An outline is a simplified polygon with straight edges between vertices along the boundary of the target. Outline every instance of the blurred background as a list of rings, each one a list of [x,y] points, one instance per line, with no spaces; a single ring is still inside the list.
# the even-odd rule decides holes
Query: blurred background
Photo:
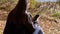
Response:
[[[45,34],[60,34],[60,0],[30,0],[30,6],[28,10],[31,12],[32,17],[33,17],[37,14],[41,15],[39,17],[40,22],[39,20],[39,24],[42,28]],[[10,11],[14,9],[14,8],[18,2],[18,0],[0,0],[0,34],[4,34],[1,32],[3,32],[4,26],[5,26],[7,17]],[[28,1],[28,3],[29,3],[29,2]]]

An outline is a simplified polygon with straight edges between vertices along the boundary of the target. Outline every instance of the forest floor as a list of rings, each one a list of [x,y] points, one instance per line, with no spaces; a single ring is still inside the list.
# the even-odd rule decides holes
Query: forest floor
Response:
[[[55,23],[54,21],[50,21],[44,18],[40,18],[40,20],[39,24],[42,28],[45,34],[60,34],[60,23]],[[4,20],[0,20],[0,34],[3,34],[3,30],[5,26],[6,21]]]
[[[60,34],[60,23],[58,22],[57,24],[53,19],[52,21],[52,17],[49,17],[44,15],[44,17],[42,16],[40,16],[39,21],[40,19],[39,24],[42,28],[45,34]],[[3,32],[6,22],[6,20],[0,20],[0,34],[3,34]],[[58,18],[57,20],[59,20]],[[5,14],[4,13],[4,15],[5,15]],[[1,18],[2,18],[2,17],[1,16]],[[51,18],[51,19],[50,20],[50,18]]]
[[[59,19],[60,17],[58,15],[59,18],[56,18],[49,16],[49,13],[52,11],[49,12],[47,14],[41,15],[40,14],[39,20],[39,24],[42,28],[45,34],[60,34],[60,19]],[[8,14],[7,12],[9,11],[5,11],[8,9],[4,10],[0,10],[0,34],[3,34],[3,31],[6,23],[6,19]],[[48,9],[44,8],[42,13],[47,13],[44,11],[47,10],[48,11]],[[12,4],[12,7],[10,9],[14,6]],[[39,11],[41,9],[40,7]],[[3,3],[3,5],[4,5],[4,4]],[[47,6],[46,5],[46,7],[47,7]],[[58,6],[57,5],[57,7],[58,7]],[[8,8],[9,8],[9,7],[8,6]],[[36,7],[36,9],[37,9],[37,8]],[[60,8],[59,7],[59,9],[60,9]],[[60,10],[59,11],[60,13]],[[57,12],[57,14],[58,14],[58,13]]]
[[[0,34],[3,34],[3,32],[5,25],[6,21],[0,20]]]

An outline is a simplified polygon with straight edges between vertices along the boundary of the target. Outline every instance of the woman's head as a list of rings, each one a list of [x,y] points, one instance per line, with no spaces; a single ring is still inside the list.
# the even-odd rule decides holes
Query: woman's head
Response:
[[[27,8],[27,4],[26,0],[19,0],[15,8],[16,12],[17,13],[21,13],[25,12],[26,8]]]
[[[20,0],[20,9],[24,12],[26,10],[27,4],[26,0]]]

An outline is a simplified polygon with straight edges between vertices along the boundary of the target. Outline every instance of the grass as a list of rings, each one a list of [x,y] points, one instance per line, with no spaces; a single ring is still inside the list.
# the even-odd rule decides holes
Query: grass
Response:
[[[59,19],[60,15],[60,12],[55,12],[51,15],[54,17],[58,17]]]
[[[39,25],[42,27],[45,34],[60,34],[60,22],[59,23],[57,23],[55,21],[53,21],[54,19],[53,19],[54,17],[60,17],[60,13],[59,12],[55,12],[52,14],[53,18],[49,16],[50,12],[47,12],[49,9],[46,9],[46,8],[43,11],[41,11],[41,13],[40,13],[40,17],[39,17]],[[6,21],[0,20],[0,34],[3,34],[3,29],[4,29],[5,23]],[[38,11],[35,12],[33,12],[31,14],[34,17],[38,13]],[[1,15],[4,15],[2,16],[4,19],[8,15],[5,16],[5,13]],[[58,21],[60,21],[60,19],[57,19]],[[11,8],[13,7],[13,3]],[[4,9],[4,7],[2,9]],[[6,12],[8,12],[7,10]],[[4,18],[3,16],[5,16]],[[46,13],[48,13],[46,14]],[[36,8],[37,9],[37,8]],[[4,11],[5,12],[5,11]],[[1,17],[1,16],[0,16]]]

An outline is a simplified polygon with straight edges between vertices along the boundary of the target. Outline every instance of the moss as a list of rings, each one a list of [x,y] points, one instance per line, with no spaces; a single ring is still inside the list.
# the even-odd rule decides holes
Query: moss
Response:
[[[55,12],[51,15],[54,17],[60,17],[60,12]]]

